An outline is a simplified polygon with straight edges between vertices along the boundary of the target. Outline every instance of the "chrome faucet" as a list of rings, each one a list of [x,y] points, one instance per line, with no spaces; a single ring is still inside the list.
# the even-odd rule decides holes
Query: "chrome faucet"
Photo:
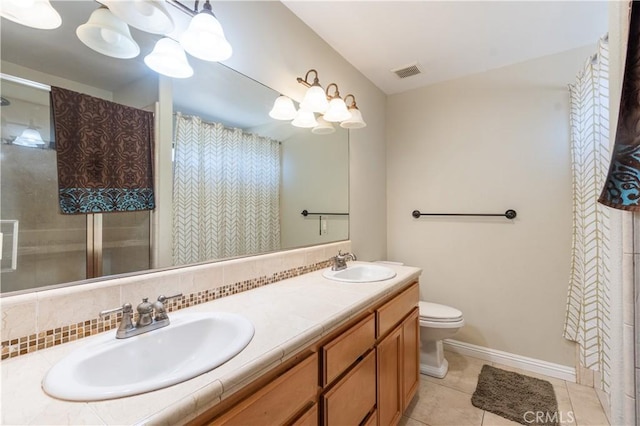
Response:
[[[164,327],[170,324],[169,318],[166,312],[165,302],[170,299],[182,297],[182,293],[173,296],[165,297],[163,294],[158,297],[157,302],[150,303],[147,298],[143,298],[142,302],[137,306],[138,319],[134,325],[133,320],[133,309],[131,304],[126,303],[121,307],[100,312],[100,318],[113,313],[122,312],[123,316],[116,333],[116,338],[121,339],[132,337],[141,334]]]
[[[355,254],[351,253],[342,253],[339,249],[338,255],[332,258],[333,264],[330,270],[336,271],[343,270],[347,268],[347,263],[346,265],[347,260],[357,261]]]

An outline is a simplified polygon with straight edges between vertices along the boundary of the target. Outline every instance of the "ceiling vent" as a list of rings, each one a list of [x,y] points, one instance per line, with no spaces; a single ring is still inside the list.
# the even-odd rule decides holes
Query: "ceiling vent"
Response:
[[[391,70],[391,72],[392,72],[402,79],[417,75],[422,73],[417,63],[413,63],[413,64],[399,68]]]

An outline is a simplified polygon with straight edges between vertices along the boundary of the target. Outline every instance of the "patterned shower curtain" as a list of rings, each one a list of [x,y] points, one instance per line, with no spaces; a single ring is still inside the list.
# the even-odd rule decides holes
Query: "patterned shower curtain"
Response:
[[[195,116],[188,116],[178,113],[176,121],[174,164],[173,213],[173,260],[176,265],[257,253],[280,249],[279,187],[280,181],[280,143],[272,139],[244,132],[240,129],[230,129],[218,123],[208,123]]]
[[[610,316],[609,311],[609,213],[607,208],[596,201],[606,179],[610,156],[609,121],[608,60],[607,37],[599,42],[597,54],[588,60],[583,71],[578,74],[576,84],[570,85],[571,107],[570,115],[573,186],[573,236],[572,261],[564,337],[579,344],[579,365],[602,373],[604,390],[608,391],[610,382],[609,327]]]

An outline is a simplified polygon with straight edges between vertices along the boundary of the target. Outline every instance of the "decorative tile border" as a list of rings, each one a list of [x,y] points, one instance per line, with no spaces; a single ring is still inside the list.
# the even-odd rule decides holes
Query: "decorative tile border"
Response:
[[[81,322],[1,342],[1,360],[13,358],[40,350],[52,347],[117,328],[123,315],[119,313],[102,318],[95,318]],[[172,299],[167,302],[167,311],[171,312],[249,290],[322,269],[330,266],[330,259],[321,262],[276,273],[270,276],[263,276],[252,279],[184,295],[180,298]]]

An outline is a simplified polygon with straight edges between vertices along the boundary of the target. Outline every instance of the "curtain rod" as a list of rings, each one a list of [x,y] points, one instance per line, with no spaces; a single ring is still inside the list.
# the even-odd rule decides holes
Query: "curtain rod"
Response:
[[[8,81],[24,85],[30,87],[38,89],[47,91],[51,92],[51,86],[30,80],[14,76],[3,73],[0,73],[0,78]]]

